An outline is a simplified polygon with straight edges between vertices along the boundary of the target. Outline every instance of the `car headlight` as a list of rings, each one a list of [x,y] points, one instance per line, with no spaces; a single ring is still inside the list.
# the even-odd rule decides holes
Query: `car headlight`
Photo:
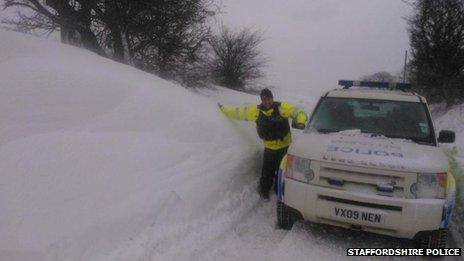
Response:
[[[287,165],[285,173],[285,177],[302,182],[307,183],[313,179],[314,177],[314,173],[312,169],[310,168],[311,166],[311,160],[299,157],[292,155],[287,155]]]
[[[412,184],[410,189],[412,194],[417,198],[429,198],[444,199],[446,195],[447,177],[447,173],[418,173],[417,179],[417,183]]]

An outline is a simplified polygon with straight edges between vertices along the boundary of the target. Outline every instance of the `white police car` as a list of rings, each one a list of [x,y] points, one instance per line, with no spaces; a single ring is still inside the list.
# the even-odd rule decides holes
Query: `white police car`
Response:
[[[449,170],[448,159],[438,144],[454,142],[455,136],[453,131],[441,131],[437,137],[425,98],[407,90],[411,85],[370,82],[339,81],[344,88],[327,92],[319,101],[303,134],[296,137],[281,165],[278,175],[278,194],[277,213],[278,225],[282,228],[290,230],[295,220],[299,219],[404,238],[417,239],[423,248],[441,248],[446,247],[447,230],[453,210],[455,199],[455,181]]]

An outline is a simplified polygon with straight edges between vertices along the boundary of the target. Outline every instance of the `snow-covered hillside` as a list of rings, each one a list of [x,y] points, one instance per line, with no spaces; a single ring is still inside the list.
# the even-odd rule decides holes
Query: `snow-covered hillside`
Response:
[[[1,31],[0,36],[0,207],[0,260],[87,260],[98,257],[104,257],[119,247],[125,245],[144,234],[152,236],[146,243],[153,242],[142,255],[153,258],[176,253],[187,256],[196,248],[203,248],[204,241],[228,226],[228,220],[241,215],[259,201],[254,192],[259,144],[255,138],[244,139],[238,128],[230,124],[217,109],[215,102],[148,74],[94,55],[84,50],[14,33]],[[213,213],[224,213],[221,222],[202,238],[177,240],[169,238],[186,229],[185,238],[200,228],[187,228],[196,220],[203,220],[205,224],[219,218]],[[168,249],[179,247],[182,241],[191,246],[182,253]],[[156,244],[168,244],[157,249]]]
[[[274,229],[275,211],[273,203],[263,204],[256,193],[262,147],[251,124],[230,122],[219,111],[215,102],[235,104],[255,102],[257,97],[221,89],[215,92],[203,91],[199,94],[135,69],[97,56],[85,50],[11,32],[0,31],[0,170],[0,260],[137,260],[246,259],[286,254],[278,247],[288,232]],[[333,256],[332,251],[317,250],[318,256]]]
[[[81,49],[10,32],[0,31],[0,260],[273,260],[344,259],[347,247],[366,247],[397,246],[405,243],[365,233],[349,233],[341,229],[298,223],[291,232],[275,229],[275,198],[267,203],[260,201],[256,191],[260,168],[262,146],[252,124],[228,121],[218,110],[216,103],[237,104],[256,102],[258,97],[223,89],[191,91],[128,66],[118,64]],[[320,94],[309,92],[305,97],[277,90],[277,95],[311,110]]]

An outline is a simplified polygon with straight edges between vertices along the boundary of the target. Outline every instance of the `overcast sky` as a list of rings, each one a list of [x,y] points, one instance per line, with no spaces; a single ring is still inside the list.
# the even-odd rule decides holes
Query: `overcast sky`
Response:
[[[404,62],[404,51],[409,48],[409,40],[407,30],[407,23],[404,18],[411,14],[411,7],[400,0],[215,0],[222,5],[222,13],[216,19],[216,23],[223,23],[227,26],[236,29],[249,26],[262,31],[266,39],[262,44],[262,50],[269,59],[269,67],[265,69],[267,74],[265,83],[275,86],[280,89],[306,93],[309,88],[321,90],[336,88],[338,79],[358,79],[362,76],[380,71],[387,71],[395,74],[402,70]],[[0,16],[13,13],[12,9],[8,12],[2,12]]]
[[[306,92],[307,88],[328,89],[336,88],[338,79],[358,79],[362,76],[380,71],[387,71],[394,73],[401,71],[404,61],[404,53],[409,47],[409,40],[407,30],[407,23],[404,18],[410,15],[411,7],[399,0],[222,0],[223,12],[220,17],[224,24],[233,28],[239,28],[247,26],[262,30],[267,39],[262,45],[262,49],[270,61],[266,79],[271,84],[279,88]]]

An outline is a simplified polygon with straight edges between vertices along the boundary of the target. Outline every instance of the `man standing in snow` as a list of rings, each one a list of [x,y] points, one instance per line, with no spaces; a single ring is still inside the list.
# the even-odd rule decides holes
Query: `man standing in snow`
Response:
[[[243,107],[233,107],[218,105],[221,110],[228,118],[232,119],[256,122],[257,131],[259,136],[264,141],[264,150],[262,171],[259,190],[261,198],[269,199],[269,193],[275,178],[275,174],[279,167],[280,162],[285,155],[292,140],[288,118],[292,118],[293,122],[293,127],[300,129],[304,129],[305,125],[308,120],[308,116],[304,111],[289,103],[285,102],[275,102],[271,91],[266,88],[261,91],[260,95],[261,101],[261,105],[251,105]]]

